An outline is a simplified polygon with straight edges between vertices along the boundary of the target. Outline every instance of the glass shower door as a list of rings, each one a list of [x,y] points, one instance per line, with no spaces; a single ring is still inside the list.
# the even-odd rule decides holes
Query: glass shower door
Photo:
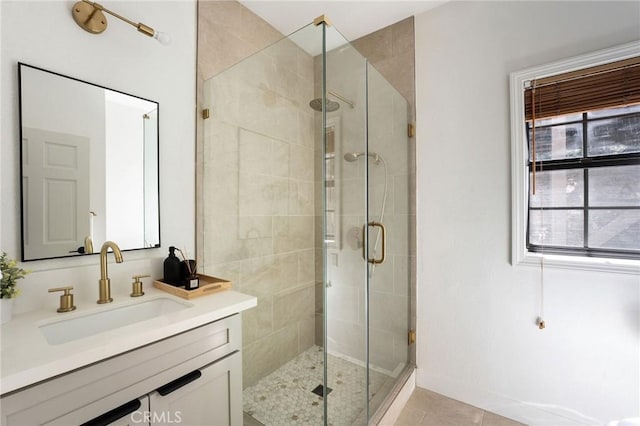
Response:
[[[388,396],[409,363],[409,354],[408,334],[410,326],[410,273],[412,260],[410,235],[411,211],[409,198],[411,177],[408,137],[409,108],[406,99],[371,65],[367,63],[368,123],[368,161],[367,174],[369,249],[368,325],[369,411],[371,418]]]
[[[324,229],[324,335],[326,396],[324,402],[328,424],[367,424],[383,404],[409,363],[409,346],[407,340],[410,318],[409,292],[411,256],[409,233],[410,222],[409,184],[411,175],[408,146],[408,103],[374,67],[332,27],[325,27],[325,45],[321,90],[317,95],[325,93],[323,163]]]
[[[324,25],[323,77],[317,95],[325,94],[326,104],[324,111],[324,177],[323,182],[324,228],[324,343],[326,396],[324,400],[326,424],[341,425],[364,424],[368,422],[367,324],[368,286],[367,265],[363,257],[367,243],[363,228],[367,215],[367,120],[366,60],[335,28]]]

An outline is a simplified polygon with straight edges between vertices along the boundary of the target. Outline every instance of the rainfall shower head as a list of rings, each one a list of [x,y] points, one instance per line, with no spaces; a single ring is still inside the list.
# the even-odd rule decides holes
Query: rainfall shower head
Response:
[[[328,99],[329,95],[349,105],[352,110],[355,106],[354,102],[335,92],[331,91],[326,91],[326,112],[332,112],[337,110],[341,107],[339,103]],[[309,102],[310,107],[316,111],[322,112],[322,98],[316,98]]]
[[[316,111],[321,112],[322,110],[322,99],[320,98],[316,98],[309,102],[310,107]],[[338,102],[332,101],[327,99],[326,104],[326,111],[328,112],[332,112],[337,110],[340,108],[340,104]]]
[[[344,159],[348,162],[354,162],[359,158],[365,155],[365,153],[363,152],[349,152],[344,155]],[[368,156],[373,158],[376,164],[380,163],[380,158],[378,154],[374,152],[370,152],[369,151]]]

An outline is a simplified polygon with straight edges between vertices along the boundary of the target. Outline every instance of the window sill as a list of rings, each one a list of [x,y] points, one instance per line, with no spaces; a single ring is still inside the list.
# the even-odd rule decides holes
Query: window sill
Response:
[[[552,268],[578,270],[597,272],[604,272],[625,274],[640,275],[640,261],[636,260],[630,260],[603,258],[567,256],[526,252],[522,259],[515,263],[519,266],[540,266],[542,259],[544,259],[544,268]]]

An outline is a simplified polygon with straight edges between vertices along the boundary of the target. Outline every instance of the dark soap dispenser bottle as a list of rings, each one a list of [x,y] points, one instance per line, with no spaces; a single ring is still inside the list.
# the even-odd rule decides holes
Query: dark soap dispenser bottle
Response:
[[[175,247],[170,245],[169,250],[169,255],[164,261],[164,282],[172,285],[177,286],[181,284],[181,263],[175,254]]]

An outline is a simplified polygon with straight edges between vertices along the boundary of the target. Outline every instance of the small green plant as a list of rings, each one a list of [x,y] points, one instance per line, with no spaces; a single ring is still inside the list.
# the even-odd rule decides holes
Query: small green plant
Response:
[[[19,293],[19,289],[16,288],[17,280],[25,277],[30,272],[19,267],[16,260],[8,258],[7,254],[3,252],[0,258],[0,270],[2,275],[0,283],[0,299],[9,299],[17,297]]]

